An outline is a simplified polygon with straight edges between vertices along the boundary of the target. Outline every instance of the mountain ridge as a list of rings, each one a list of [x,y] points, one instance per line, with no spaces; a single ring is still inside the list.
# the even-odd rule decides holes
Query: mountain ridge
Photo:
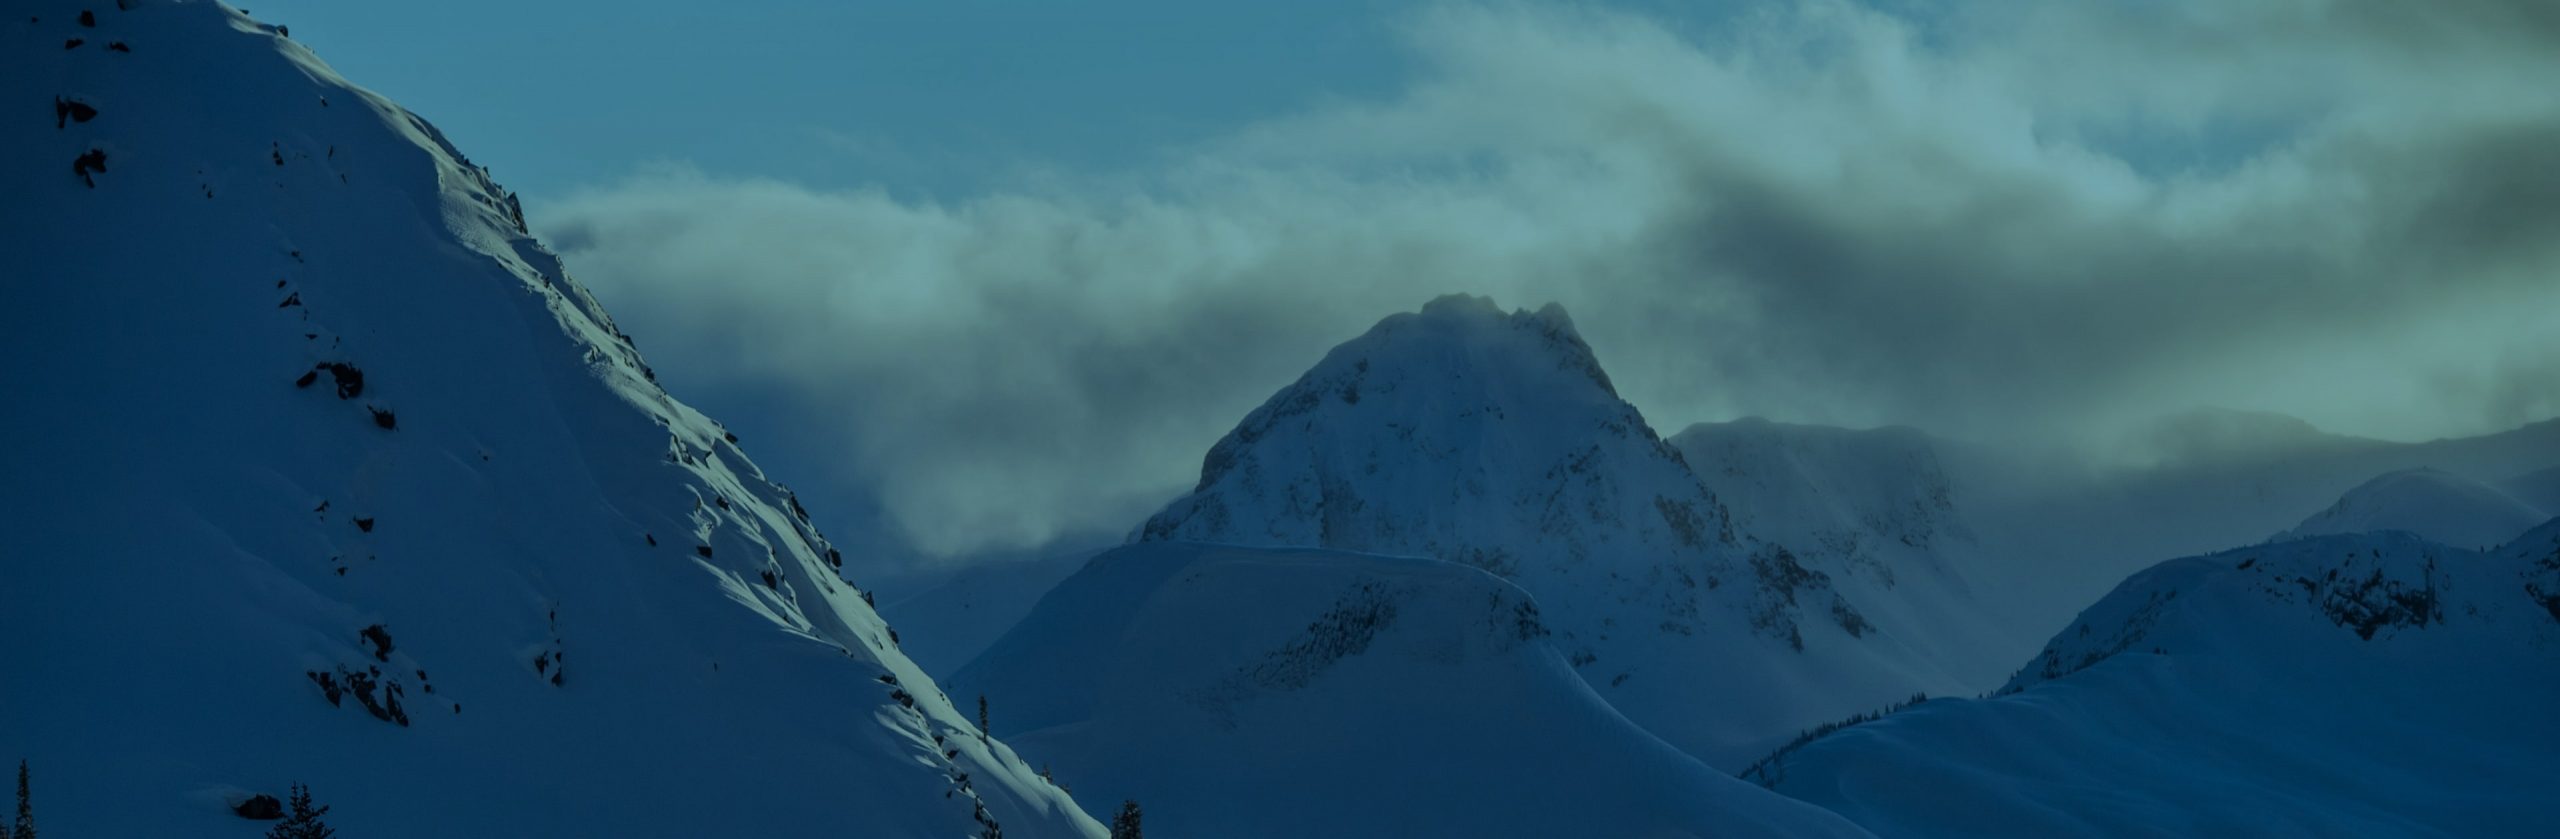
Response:
[[[2422,467],[2384,473],[2348,491],[2333,505],[2304,519],[2300,524],[2274,537],[2279,540],[2324,534],[2406,530],[2446,544],[2480,547],[2502,544],[2548,519],[2550,515],[2495,487],[2444,470]]]
[[[1832,733],[1777,759],[1763,774],[1775,789],[1842,814],[1880,835],[2044,835],[2166,829],[2205,833],[2524,835],[2546,819],[2535,803],[2551,775],[2543,758],[2560,740],[2547,711],[2560,692],[2560,520],[2553,520],[2492,553],[2443,546],[2400,531],[2308,537],[2163,562],[2130,578],[2085,610],[1992,697],[1928,702]]]
[[[339,829],[370,835],[771,833],[831,821],[883,835],[1102,836],[1101,826],[958,711],[904,654],[796,500],[742,453],[733,434],[662,391],[629,339],[525,229],[516,200],[415,114],[343,80],[284,32],[212,1],[131,0],[94,7],[49,1],[0,23],[0,97],[81,104],[0,132],[0,190],[49,212],[0,224],[0,242],[29,268],[21,304],[0,317],[14,407],[0,421],[11,439],[0,500],[13,514],[1,669],[47,690],[0,692],[0,752],[29,760],[40,779],[47,828],[76,835],[200,835],[244,827],[229,805],[307,781]]]

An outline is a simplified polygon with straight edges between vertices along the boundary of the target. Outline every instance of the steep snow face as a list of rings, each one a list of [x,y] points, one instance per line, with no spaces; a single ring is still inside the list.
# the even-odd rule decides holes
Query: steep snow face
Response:
[[[2434,544],[2404,532],[2316,537],[2164,563],[2127,580],[2056,637],[1995,699],[1935,701],[1824,737],[1777,762],[1768,774],[1781,792],[1828,807],[1884,835],[2104,835],[2154,831],[2214,835],[2531,835],[2546,828],[2560,726],[2548,710],[2560,705],[2560,520],[2488,555]]]
[[[2349,491],[2332,506],[2305,519],[2301,524],[2276,538],[2283,539],[2319,535],[2402,529],[2445,544],[2483,548],[2502,544],[2548,518],[2545,513],[2496,488],[2450,472],[2423,468],[2386,473]]]
[[[1013,836],[1100,836],[1099,826],[957,711],[903,654],[789,493],[767,479],[718,425],[659,391],[630,341],[524,230],[513,200],[417,117],[342,80],[284,33],[213,2],[20,3],[0,25],[0,102],[57,104],[53,113],[13,107],[0,131],[0,253],[7,254],[11,305],[0,311],[0,434],[0,507],[10,511],[0,588],[0,754],[35,768],[44,827],[71,836],[209,835],[252,830],[225,803],[304,780],[347,835],[974,835],[999,823]]]
[[[988,697],[993,731],[1053,768],[1056,778],[1097,809],[1133,797],[1144,805],[1148,829],[1181,836],[1262,837],[1849,835],[1859,832],[1834,817],[1720,774],[1628,723],[1576,676],[1527,593],[1487,573],[1439,560],[1146,541],[1104,553],[1049,594],[1020,625],[950,681],[956,691]]]
[[[1727,511],[1633,407],[1622,401],[1560,307],[1504,313],[1489,300],[1454,295],[1385,321],[1332,351],[1306,375],[1258,408],[1207,454],[1199,487],[1140,526],[1133,539],[1306,547],[1433,557],[1480,568],[1518,583],[1538,597],[1570,662],[1619,709],[1676,745],[1720,765],[1739,761],[1820,720],[1903,696],[1936,675],[1930,665],[1875,629],[1823,571],[1805,566],[1788,549],[1738,536]]]
[[[1956,487],[1942,467],[1934,440],[1909,427],[1860,430],[1753,420],[1696,424],[1669,439],[1703,483],[1729,507],[1737,530],[1789,546],[1805,566],[1826,573],[1845,597],[1885,634],[1901,640],[1950,673],[1968,694],[1993,687],[2050,627],[2027,628],[2001,610],[2007,603],[1976,596],[1970,581],[1984,563],[1983,550],[1958,507]]]

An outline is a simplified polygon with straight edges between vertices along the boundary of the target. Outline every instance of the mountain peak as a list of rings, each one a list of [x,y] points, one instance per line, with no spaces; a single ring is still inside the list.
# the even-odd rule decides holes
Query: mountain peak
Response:
[[[1476,567],[1513,581],[1539,600],[1569,661],[1626,714],[1695,754],[1729,756],[1740,730],[1812,722],[1813,705],[1873,692],[1874,684],[1827,683],[1823,700],[1776,702],[1719,716],[1696,711],[1755,677],[1815,685],[1812,656],[1876,656],[1874,625],[1834,589],[1829,575],[1800,563],[1789,550],[1738,536],[1726,507],[1633,407],[1621,399],[1560,306],[1506,313],[1484,298],[1453,296],[1387,319],[1331,351],[1307,373],[1251,413],[1207,454],[1195,491],[1173,501],[1132,533],[1134,542],[1180,541],[1430,557]]]
[[[1420,310],[1421,316],[1429,317],[1465,318],[1469,317],[1498,318],[1504,314],[1499,306],[1491,297],[1459,293],[1452,293],[1435,298],[1425,303]]]
[[[1637,411],[1619,398],[1560,306],[1505,313],[1488,298],[1452,294],[1433,300],[1418,312],[1390,315],[1364,334],[1333,349],[1314,368],[1255,410],[1207,454],[1198,486],[1139,528],[1137,541],[1194,540],[1438,556],[1508,574],[1518,569],[1517,545],[1616,537],[1634,519],[1637,541],[1698,549],[1734,542],[1723,511]],[[1549,494],[1544,521],[1503,518],[1461,527],[1459,522],[1482,516],[1491,497],[1560,483],[1587,488]],[[1612,483],[1634,475],[1660,492],[1660,513],[1637,498],[1622,506]],[[1580,511],[1566,509],[1585,490],[1605,494]]]
[[[1419,317],[1455,320],[1470,320],[1487,322],[1504,321],[1524,325],[1533,325],[1545,330],[1561,332],[1579,337],[1569,313],[1560,303],[1547,302],[1535,310],[1521,309],[1506,311],[1491,297],[1452,292],[1427,301],[1418,312]]]
[[[1535,310],[1517,309],[1506,312],[1489,297],[1453,294],[1429,300],[1418,312],[1388,316],[1363,337],[1343,345],[1343,349],[1362,347],[1396,361],[1417,360],[1412,355],[1449,357],[1452,352],[1468,354],[1468,361],[1505,360],[1483,358],[1485,353],[1527,356],[1592,381],[1614,399],[1617,392],[1562,305],[1550,302]]]

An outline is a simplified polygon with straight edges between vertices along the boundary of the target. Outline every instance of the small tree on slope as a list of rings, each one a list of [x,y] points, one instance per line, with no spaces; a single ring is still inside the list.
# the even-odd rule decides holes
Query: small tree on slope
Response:
[[[17,776],[15,824],[8,832],[9,839],[37,839],[37,828],[32,813],[28,764],[22,759]]]
[[[326,814],[330,808],[325,805],[314,807],[307,787],[298,783],[292,786],[288,804],[289,810],[287,817],[276,825],[267,835],[267,839],[330,839],[335,836],[334,829],[325,824],[320,817]]]
[[[1109,835],[1111,839],[1142,839],[1141,824],[1141,812],[1138,803],[1133,800],[1124,800],[1123,805],[1113,819]]]

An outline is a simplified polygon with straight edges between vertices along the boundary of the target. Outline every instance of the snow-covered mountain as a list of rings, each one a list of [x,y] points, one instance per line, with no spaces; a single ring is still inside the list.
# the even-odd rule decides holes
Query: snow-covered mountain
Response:
[[[1983,443],[1942,448],[1945,467],[1965,492],[1964,513],[1993,564],[1974,580],[1980,590],[2013,594],[2031,624],[2051,630],[2121,580],[2165,557],[2193,555],[2256,542],[2291,529],[2377,476],[2408,469],[2433,469],[2463,480],[2490,484],[2538,509],[2560,493],[2560,481],[2518,474],[2560,468],[2560,420],[2548,420],[2493,434],[2408,444],[2325,433],[2297,420],[2273,415],[2208,412],[2163,427],[2203,427],[2159,435],[2158,450],[2177,453],[2152,464],[2129,468],[2069,463],[2035,452]]]
[[[1134,540],[1315,547],[1357,552],[1432,557],[1480,568],[1512,581],[1535,596],[1570,663],[1614,706],[1664,739],[1715,764],[1736,766],[1803,727],[1922,690],[1960,683],[1874,625],[1825,572],[1802,564],[1788,548],[1739,534],[1727,509],[1615,389],[1561,308],[1505,312],[1481,297],[1451,296],[1385,320],[1330,352],[1313,369],[1253,412],[1206,455],[1199,486],[1136,529]]]
[[[1052,767],[1058,780],[1097,809],[1133,796],[1144,805],[1149,829],[1179,836],[1260,837],[1822,836],[1860,833],[1835,817],[1716,772],[1628,722],[1577,677],[1529,595],[1478,569],[1430,559],[1149,541],[1105,552],[1051,593],[1020,626],[950,681],[956,691],[989,697],[992,730]]]
[[[2352,489],[2330,507],[2305,519],[2301,524],[2277,536],[2278,540],[2318,535],[2404,530],[2444,544],[2481,548],[2500,545],[2549,518],[2550,514],[2487,484],[2438,469],[2423,468],[2388,472]]]
[[[2486,555],[2431,543],[2405,532],[2311,537],[2164,563],[2130,578],[2051,641],[1995,699],[1932,701],[1819,739],[1753,773],[1789,795],[1830,808],[1883,835],[2538,835],[2549,828],[2548,793],[2560,777],[2550,760],[2560,745],[2560,585],[2560,521],[2551,522]]]
[[[1702,482],[1727,506],[1739,531],[1788,546],[1804,566],[1827,573],[1836,588],[1885,634],[1901,640],[1978,692],[1998,683],[2048,627],[2021,628],[2003,598],[1978,596],[1973,581],[1988,562],[1959,506],[1957,489],[1941,464],[1937,441],[1915,429],[1899,427],[1862,430],[1750,420],[1695,424],[1669,439]]]
[[[720,426],[660,391],[629,338],[526,232],[515,201],[418,117],[341,79],[283,31],[211,1],[18,3],[0,24],[0,196],[0,246],[12,303],[0,312],[0,435],[0,509],[8,509],[0,600],[0,755],[33,766],[47,836],[253,836],[265,830],[225,805],[305,781],[347,836],[708,835],[1023,836],[1101,836],[1100,826],[946,700],[836,567],[841,561],[787,490],[767,479]]]

